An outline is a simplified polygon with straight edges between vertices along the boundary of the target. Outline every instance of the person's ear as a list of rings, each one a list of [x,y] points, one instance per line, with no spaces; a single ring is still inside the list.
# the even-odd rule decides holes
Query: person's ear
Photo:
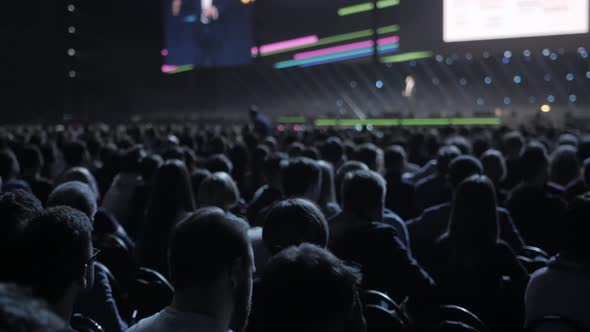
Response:
[[[88,288],[89,284],[88,275],[88,266],[85,265],[82,269],[78,278],[78,282],[81,288],[84,289]]]
[[[232,263],[229,272],[229,278],[231,285],[232,289],[236,289],[240,284],[243,278],[244,273],[242,260],[238,258],[236,258]]]

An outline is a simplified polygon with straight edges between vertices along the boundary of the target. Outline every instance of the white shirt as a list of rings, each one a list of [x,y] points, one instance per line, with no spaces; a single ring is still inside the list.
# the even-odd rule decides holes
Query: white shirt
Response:
[[[212,4],[213,0],[201,0],[201,8],[204,9],[212,6]]]
[[[135,325],[129,328],[126,332],[230,332],[232,331],[220,325],[220,323],[211,318],[201,314],[185,312],[181,312],[170,307],[166,307],[165,309],[151,316],[141,320]]]

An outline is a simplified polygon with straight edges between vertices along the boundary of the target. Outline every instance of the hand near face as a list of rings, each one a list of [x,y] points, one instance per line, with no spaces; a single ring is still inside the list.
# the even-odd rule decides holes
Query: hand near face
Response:
[[[177,16],[181,13],[180,12],[182,5],[182,0],[173,0],[172,3],[172,12],[173,16]]]
[[[215,20],[218,18],[219,12],[218,14],[218,9],[214,6],[209,6],[211,7],[204,8],[201,15],[210,20]]]

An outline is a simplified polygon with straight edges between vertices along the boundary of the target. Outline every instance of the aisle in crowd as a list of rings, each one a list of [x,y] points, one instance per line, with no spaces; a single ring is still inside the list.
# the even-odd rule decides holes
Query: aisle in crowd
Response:
[[[219,126],[203,124],[97,124],[62,126],[38,125],[8,126],[0,129],[0,260],[0,331],[97,331],[116,332],[187,331],[310,332],[331,331],[555,331],[590,330],[590,247],[586,245],[590,226],[590,137],[581,132],[536,128],[517,131],[504,127],[385,128],[378,130],[315,128],[276,131],[259,115],[253,114],[252,126]]]

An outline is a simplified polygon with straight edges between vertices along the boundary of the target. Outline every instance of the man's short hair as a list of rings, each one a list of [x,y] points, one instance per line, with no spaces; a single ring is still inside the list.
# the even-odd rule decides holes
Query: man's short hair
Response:
[[[170,279],[175,289],[182,290],[194,287],[203,288],[210,286],[223,272],[230,268],[236,259],[241,259],[247,267],[253,264],[253,259],[250,255],[251,245],[247,233],[247,224],[241,219],[228,215],[218,208],[211,207],[200,209],[186,219],[175,226],[171,236],[169,248],[169,257]]]
[[[23,243],[25,250],[25,257],[23,273],[23,278],[32,288],[36,294],[50,302],[61,300],[71,282],[80,278],[88,260],[89,245],[91,247],[91,238],[92,226],[88,217],[81,212],[69,207],[62,206],[48,208],[30,221],[25,229],[23,236]]]
[[[2,220],[0,223],[2,230],[0,234],[6,234],[8,229],[18,229],[22,230],[30,220],[43,210],[41,202],[32,194],[23,190],[18,189],[11,192],[7,192],[0,195],[0,215]]]
[[[96,179],[92,173],[88,169],[84,167],[73,167],[64,172],[64,173],[57,184],[61,184],[66,182],[75,181],[79,181],[84,183],[88,185],[91,189],[95,195],[97,201],[100,195]]]
[[[318,247],[311,244],[303,244],[297,247],[290,247],[282,251],[270,259],[266,266],[260,283],[261,299],[259,303],[258,312],[262,318],[262,332],[273,331],[291,332],[310,331],[362,331],[364,326],[359,299],[359,287],[361,279],[361,275],[358,269],[347,265],[327,250]]]
[[[140,167],[140,172],[143,179],[146,182],[153,180],[158,169],[164,162],[163,158],[159,155],[155,154],[152,154],[145,157],[141,160]]]
[[[551,179],[553,182],[561,185],[566,186],[579,177],[580,173],[580,163],[578,159],[577,151],[576,147],[569,145],[561,145],[554,150],[551,156],[549,168]]]
[[[548,158],[546,148],[540,142],[534,141],[529,143],[524,147],[520,156],[520,165],[522,172],[522,176],[524,180],[530,180],[534,178],[542,171],[547,171],[548,162]]]
[[[473,175],[479,175],[483,174],[483,167],[480,161],[472,156],[466,155],[462,155],[455,158],[450,162],[449,167],[448,176],[448,180],[452,187],[455,188],[464,180],[468,178]]]
[[[386,183],[382,176],[373,171],[359,170],[347,174],[342,185],[342,193],[343,207],[344,211],[349,211],[360,217],[369,218],[375,218],[370,215],[377,213],[376,209],[383,208],[382,202],[386,193]],[[379,220],[370,220],[373,221],[381,221]]]
[[[223,172],[231,174],[234,168],[232,162],[225,155],[221,154],[217,154],[210,157],[206,160],[205,166],[209,171],[213,173],[218,172]]]
[[[282,181],[282,185],[285,196],[289,197],[305,195],[313,186],[319,186],[321,174],[321,170],[314,160],[303,157],[299,157],[290,160],[283,166],[281,174]]]
[[[75,140],[65,144],[63,148],[63,155],[67,165],[71,166],[75,165],[79,165],[84,161],[87,152],[87,148],[85,142]]]
[[[438,173],[443,175],[447,174],[450,162],[455,158],[461,155],[461,151],[457,147],[453,145],[442,146],[438,151],[437,156],[437,169]]]
[[[402,146],[398,145],[393,145],[388,147],[385,151],[384,155],[385,165],[385,169],[388,171],[393,171],[402,174],[406,165],[407,156],[405,150]]]
[[[336,164],[342,160],[344,155],[344,147],[342,142],[340,138],[336,137],[329,137],[320,147],[321,154],[323,159],[332,163]]]
[[[10,179],[16,177],[20,171],[20,166],[16,157],[12,151],[7,149],[2,149],[0,152],[0,175],[5,181]]]
[[[92,221],[97,210],[97,203],[95,195],[91,188],[85,183],[78,181],[69,181],[60,185],[53,190],[48,197],[47,206],[68,206],[83,212]]]
[[[235,207],[239,203],[240,195],[237,185],[230,175],[224,172],[217,172],[212,174],[203,180],[199,187],[197,200],[201,206],[216,206],[225,210],[229,210]]]
[[[263,241],[268,250],[272,253],[276,253],[285,248],[303,243],[311,243],[322,247],[326,247],[328,240],[328,226],[325,217],[319,208],[313,203],[307,200],[297,198],[295,199],[289,199],[279,202],[272,207],[266,216],[263,228]]]
[[[45,302],[32,296],[29,290],[24,289],[12,284],[0,284],[0,331],[23,332],[54,332],[66,329],[66,323],[56,314],[55,314]]]
[[[40,171],[43,166],[43,156],[40,150],[36,145],[28,144],[20,151],[19,155],[19,159],[20,165],[22,170],[31,170]]]
[[[354,154],[355,158],[354,159],[362,162],[366,164],[370,169],[374,171],[378,171],[381,165],[380,164],[383,152],[382,150],[372,143],[366,143],[359,146]]]
[[[279,176],[281,171],[281,165],[284,160],[288,159],[288,155],[284,153],[276,152],[272,153],[266,157],[263,163],[263,171],[267,177]]]
[[[349,173],[359,170],[369,170],[368,166],[363,163],[359,161],[347,161],[340,166],[336,172],[335,177],[335,189],[338,203],[342,205],[342,186],[345,176]]]
[[[483,153],[481,157],[481,161],[485,174],[493,181],[497,184],[501,182],[505,179],[507,171],[506,167],[506,163],[505,159],[503,155],[500,151],[493,149],[489,149]]]
[[[16,273],[19,257],[15,253],[20,249],[22,233],[28,222],[43,210],[41,203],[38,199],[31,194],[23,190],[17,190],[5,193],[0,196],[0,260],[2,264],[0,271],[0,281],[14,280],[18,277]]]

